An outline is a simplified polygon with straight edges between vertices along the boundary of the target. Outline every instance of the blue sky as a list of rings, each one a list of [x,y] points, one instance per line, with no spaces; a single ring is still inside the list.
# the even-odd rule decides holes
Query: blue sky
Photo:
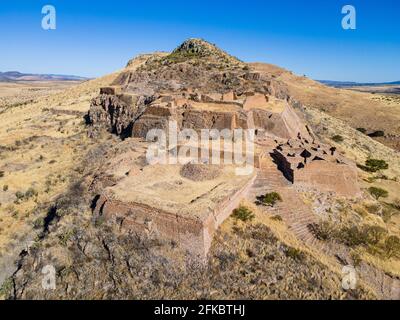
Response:
[[[34,0],[2,0],[0,4],[0,28],[1,34],[0,71],[16,70],[24,72],[70,74],[94,77],[109,73],[124,66],[129,59],[139,53],[161,50],[170,51],[185,39],[191,37],[200,37],[218,45],[223,49],[245,61],[256,61],[272,63],[315,79],[321,79],[372,82],[379,82],[400,80],[400,0],[280,0],[247,0],[157,1],[115,0],[111,1],[67,0],[38,1]],[[54,5],[57,11],[57,30],[44,31],[41,27],[41,8],[48,3]],[[341,8],[347,4],[355,6],[357,13],[357,30],[343,30],[341,26]]]

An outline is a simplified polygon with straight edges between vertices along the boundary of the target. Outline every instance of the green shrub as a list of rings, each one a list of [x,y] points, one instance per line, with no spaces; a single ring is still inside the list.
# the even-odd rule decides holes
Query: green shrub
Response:
[[[24,197],[24,193],[23,193],[19,191],[18,190],[15,194],[15,195],[17,199],[18,200],[22,200]]]
[[[387,257],[389,258],[400,255],[400,239],[396,236],[390,236],[386,239],[385,244],[385,249]]]
[[[377,159],[368,159],[365,164],[366,166],[371,168],[371,169],[375,170],[375,171],[388,169],[389,166],[387,162],[383,160]]]
[[[29,188],[25,193],[25,195],[24,195],[26,199],[29,199],[30,198],[38,195],[38,193],[35,189],[31,188]]]
[[[275,192],[271,192],[261,196],[257,197],[257,203],[260,204],[268,206],[274,206],[278,201],[282,201],[282,199],[279,193]]]
[[[384,197],[384,198],[388,197],[389,194],[388,191],[385,190],[381,188],[375,187],[370,187],[368,190],[373,197],[377,200],[379,200],[379,198]]]
[[[8,191],[9,188],[8,185],[4,185],[3,188],[4,193],[5,192]]]
[[[344,138],[340,135],[335,135],[331,138],[334,142],[339,143],[340,143],[344,141]]]
[[[232,216],[234,218],[240,220],[244,222],[253,220],[255,217],[255,216],[251,210],[244,206],[240,206],[240,207],[234,210]]]
[[[4,171],[0,171],[0,178],[4,177],[5,173]]]
[[[386,161],[378,159],[368,159],[365,164],[366,165],[362,165],[358,164],[357,166],[364,171],[373,173],[378,171],[381,170],[385,170],[389,168],[389,166]]]

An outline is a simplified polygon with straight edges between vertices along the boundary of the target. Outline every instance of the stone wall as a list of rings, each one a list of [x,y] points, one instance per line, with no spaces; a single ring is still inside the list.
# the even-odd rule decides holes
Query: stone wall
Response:
[[[255,175],[242,188],[219,203],[215,210],[208,212],[203,220],[194,217],[186,216],[182,216],[168,212],[139,203],[131,202],[124,202],[115,199],[111,196],[104,194],[100,196],[95,205],[94,214],[98,217],[103,217],[108,220],[112,220],[123,229],[129,230],[145,236],[156,237],[166,240],[174,241],[178,245],[187,251],[193,257],[204,261],[211,246],[213,236],[218,227],[229,217],[234,209],[238,207],[240,203],[246,196],[254,182]]]

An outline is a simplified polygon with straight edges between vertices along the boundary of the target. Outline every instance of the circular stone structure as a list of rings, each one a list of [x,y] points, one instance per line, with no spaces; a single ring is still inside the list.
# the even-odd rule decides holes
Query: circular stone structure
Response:
[[[221,173],[221,169],[220,167],[215,165],[199,164],[187,163],[181,168],[180,173],[181,176],[190,180],[195,181],[201,181],[212,180],[218,177]]]

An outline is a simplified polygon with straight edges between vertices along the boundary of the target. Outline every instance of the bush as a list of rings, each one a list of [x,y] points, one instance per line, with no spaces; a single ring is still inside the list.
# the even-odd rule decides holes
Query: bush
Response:
[[[8,185],[4,185],[3,188],[4,193],[5,192],[8,191],[9,188]]]
[[[33,227],[36,229],[42,229],[45,225],[45,219],[43,218],[39,218],[34,221],[33,222]]]
[[[26,199],[29,199],[30,198],[38,195],[38,193],[35,189],[31,188],[29,188],[25,193],[25,195],[24,195]]]
[[[368,244],[375,245],[379,243],[384,237],[387,233],[387,230],[379,226],[366,226],[364,232],[365,232],[366,240]]]
[[[24,193],[23,193],[19,191],[18,190],[15,194],[15,195],[17,199],[18,200],[22,200],[24,197]]]
[[[388,258],[390,258],[394,256],[398,256],[400,253],[400,239],[396,236],[390,236],[386,239],[385,244],[385,250]]]
[[[4,171],[0,171],[0,178],[4,177],[5,173]]]
[[[309,226],[310,231],[313,233],[316,238],[320,240],[327,241],[333,238],[334,238],[335,232],[335,231],[332,225],[328,222],[325,221],[318,224],[313,224]]]
[[[385,135],[384,131],[380,130],[376,131],[375,131],[367,135],[370,137],[384,137]]]
[[[365,134],[367,131],[365,128],[357,128],[357,131],[361,132],[361,133]]]
[[[389,166],[386,161],[378,159],[367,159],[365,165],[368,167],[374,170],[375,170],[375,172],[379,170],[383,170],[388,169]]]
[[[12,278],[9,278],[5,280],[0,288],[0,296],[2,296],[7,297],[11,292],[13,288],[13,282]]]
[[[288,247],[285,253],[287,257],[289,257],[293,259],[293,260],[300,261],[304,261],[306,257],[304,253],[300,250],[292,247]]]
[[[388,191],[385,190],[381,188],[375,187],[370,187],[368,190],[373,197],[377,200],[379,200],[379,198],[384,197],[384,198],[388,197],[389,194]]]
[[[344,141],[344,138],[340,135],[335,135],[331,138],[334,142],[339,143]]]
[[[240,220],[244,222],[253,220],[255,217],[255,216],[251,210],[244,206],[240,206],[240,207],[234,210],[233,213],[232,217],[236,219]]]
[[[282,201],[282,199],[279,193],[275,192],[271,192],[261,196],[257,197],[257,203],[260,204],[270,206],[274,206],[278,201]]]
[[[353,227],[346,227],[344,228],[338,233],[340,237],[339,240],[347,245],[351,247],[353,246],[357,246],[367,244],[368,242],[367,236],[364,230],[360,229],[355,226],[351,226]]]
[[[390,204],[392,208],[393,208],[400,211],[400,199],[398,198],[397,198],[393,201],[394,202]]]
[[[362,165],[358,164],[357,166],[364,171],[373,173],[378,171],[380,170],[384,170],[389,168],[389,165],[385,162],[387,161],[376,159],[368,159],[365,164],[366,165]]]
[[[382,213],[380,215],[385,223],[388,223],[394,215],[398,213],[395,208],[394,208],[389,204],[382,209]]]

